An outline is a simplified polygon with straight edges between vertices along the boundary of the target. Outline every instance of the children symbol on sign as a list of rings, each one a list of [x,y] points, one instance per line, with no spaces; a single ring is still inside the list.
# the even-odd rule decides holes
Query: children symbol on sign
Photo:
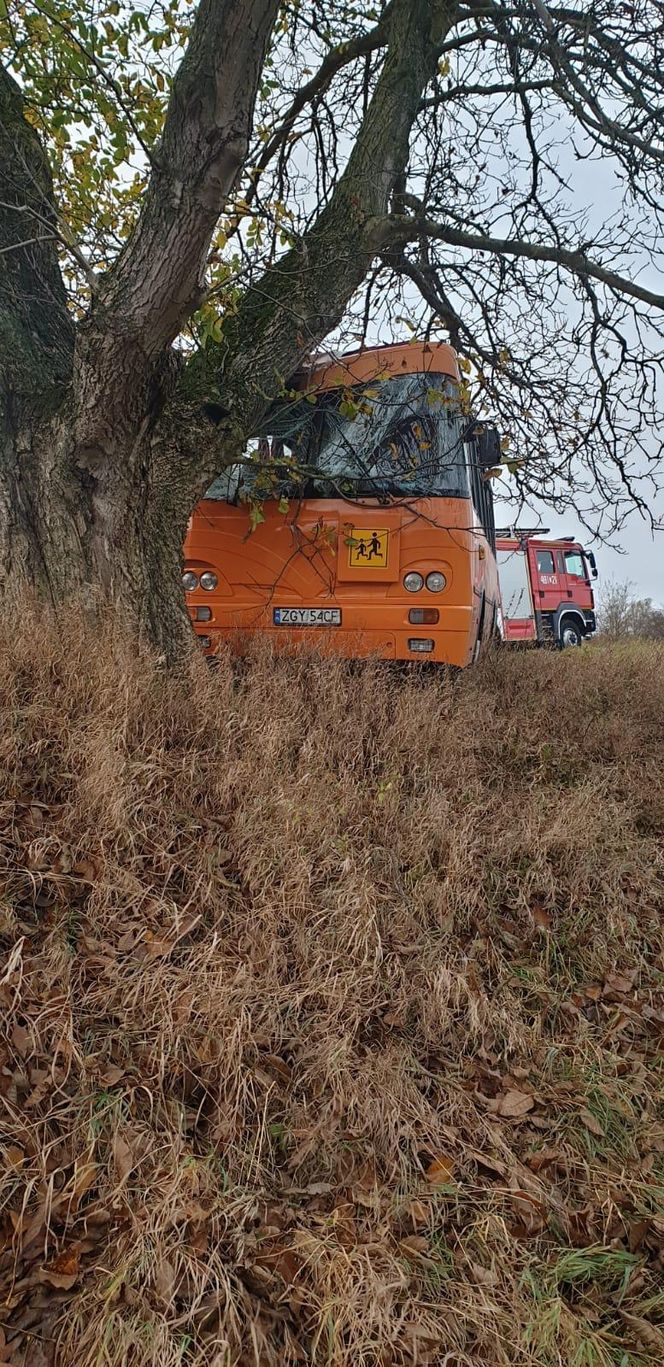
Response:
[[[371,533],[357,533],[352,544],[355,561],[363,560],[370,562],[377,559],[381,564],[386,556],[386,550],[381,535],[376,530]]]
[[[356,552],[357,558],[363,558],[370,560],[382,554],[382,548],[380,538],[375,530],[372,535],[367,548],[367,544],[364,538],[359,540],[356,547]]]

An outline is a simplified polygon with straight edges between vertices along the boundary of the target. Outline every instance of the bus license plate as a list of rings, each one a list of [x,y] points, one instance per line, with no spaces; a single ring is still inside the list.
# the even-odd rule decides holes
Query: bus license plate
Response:
[[[336,608],[273,608],[273,622],[275,626],[296,627],[333,627],[341,625],[341,610]]]

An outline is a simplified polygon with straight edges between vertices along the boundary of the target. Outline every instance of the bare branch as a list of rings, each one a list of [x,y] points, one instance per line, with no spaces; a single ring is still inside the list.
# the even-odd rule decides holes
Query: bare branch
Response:
[[[62,243],[70,253],[79,266],[89,286],[92,294],[95,289],[97,281],[94,273],[87,258],[76,241],[72,232],[59,214],[57,218],[57,226],[55,232],[53,222],[40,213],[33,207],[27,204],[21,205],[13,205],[4,201],[0,201],[0,209],[26,215],[38,222],[48,230],[46,237],[54,237]],[[39,238],[32,240],[43,240]]]
[[[256,162],[254,184],[250,186],[244,198],[248,206],[255,199],[258,179],[290,136],[300,114],[324,95],[337,73],[360,57],[371,54],[386,43],[389,31],[389,17],[395,1],[391,0],[373,29],[360,34],[355,38],[345,42],[328,52],[317,71],[297,92],[279,124],[265,144]]]
[[[500,256],[522,257],[534,261],[548,262],[559,266],[579,278],[598,280],[617,294],[637,299],[655,308],[664,310],[664,296],[641,286],[589,259],[583,250],[571,251],[559,246],[549,246],[525,240],[500,239],[487,235],[464,232],[447,225],[434,222],[426,218],[392,217],[385,224],[386,235],[395,245],[422,237],[433,239],[474,252],[485,252]]]

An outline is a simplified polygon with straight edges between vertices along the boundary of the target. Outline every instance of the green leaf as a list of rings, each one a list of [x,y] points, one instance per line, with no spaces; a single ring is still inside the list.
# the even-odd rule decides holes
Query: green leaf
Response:
[[[260,504],[253,502],[249,506],[249,516],[251,527],[251,531],[254,532],[259,524],[266,522],[264,512]]]

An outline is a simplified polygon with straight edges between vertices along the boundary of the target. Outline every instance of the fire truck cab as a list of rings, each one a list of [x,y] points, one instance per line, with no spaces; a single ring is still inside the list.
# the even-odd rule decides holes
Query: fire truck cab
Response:
[[[579,644],[596,630],[595,608],[592,579],[597,577],[595,557],[571,537],[547,540],[548,529],[502,528],[495,533],[502,601],[503,639],[507,642],[541,643],[565,647]]]

